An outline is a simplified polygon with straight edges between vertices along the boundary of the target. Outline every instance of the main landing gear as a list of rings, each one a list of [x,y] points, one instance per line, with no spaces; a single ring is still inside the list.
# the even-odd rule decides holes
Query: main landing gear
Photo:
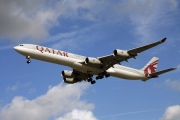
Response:
[[[97,76],[96,75],[96,80],[103,79],[105,76],[106,78],[110,77],[110,74],[105,71],[105,72],[102,73]],[[93,80],[93,76],[89,76],[89,79],[88,77],[87,82],[91,82],[91,84],[95,84],[96,82],[97,81]]]
[[[90,84],[95,84],[96,83],[95,79],[94,81],[92,77],[90,78],[88,78],[87,81],[90,82],[92,83]]]
[[[96,80],[101,79],[103,79],[105,76],[106,78],[110,77],[110,74],[105,71],[104,72],[100,74],[97,76],[96,75]]]
[[[89,75],[89,79],[88,77],[87,82],[91,82],[91,84],[95,84],[96,82],[97,81],[93,80],[93,75]]]
[[[28,64],[31,63],[30,56],[26,56],[27,62]]]

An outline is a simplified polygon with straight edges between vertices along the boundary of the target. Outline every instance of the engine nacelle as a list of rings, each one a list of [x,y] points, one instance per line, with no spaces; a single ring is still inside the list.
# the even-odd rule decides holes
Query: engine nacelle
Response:
[[[85,60],[85,63],[88,64],[92,64],[97,65],[102,64],[100,60],[96,58],[87,57]]]
[[[127,51],[117,49],[115,50],[114,51],[114,55],[118,57],[129,57],[130,56],[127,52]]]
[[[77,82],[77,81],[74,77],[72,78],[63,78],[65,83],[67,83],[72,84]]]
[[[62,70],[62,76],[65,78],[70,78],[74,77],[74,75],[73,71],[64,70],[63,72]]]

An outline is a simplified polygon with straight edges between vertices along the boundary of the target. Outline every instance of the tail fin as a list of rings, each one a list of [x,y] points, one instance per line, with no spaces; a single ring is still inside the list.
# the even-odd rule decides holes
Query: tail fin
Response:
[[[151,74],[156,72],[157,67],[159,58],[155,57],[154,57],[140,70],[144,71],[145,76],[147,77]]]

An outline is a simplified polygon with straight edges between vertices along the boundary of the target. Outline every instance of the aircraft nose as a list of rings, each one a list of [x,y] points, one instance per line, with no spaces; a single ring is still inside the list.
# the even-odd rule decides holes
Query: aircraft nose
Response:
[[[15,50],[18,52],[22,51],[20,50],[22,49],[18,46],[15,46],[14,49]]]
[[[13,48],[17,51],[18,50],[18,46],[16,46]]]

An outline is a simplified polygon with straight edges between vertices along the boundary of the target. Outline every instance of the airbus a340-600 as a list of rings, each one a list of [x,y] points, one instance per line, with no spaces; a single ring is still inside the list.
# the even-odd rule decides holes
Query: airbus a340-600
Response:
[[[126,50],[122,50],[118,49],[114,50],[112,54],[105,56],[95,58],[91,57],[87,57],[67,52],[37,45],[31,44],[21,44],[13,48],[19,53],[25,56],[26,56],[27,61],[28,65],[31,61],[31,58],[57,64],[71,67],[72,71],[67,70],[63,70],[62,73],[63,79],[65,83],[69,83],[72,84],[78,82],[80,82],[84,80],[91,83],[92,84],[96,83],[97,82],[93,79],[95,78],[97,80],[106,77],[106,78],[112,76],[125,79],[134,80],[140,80],[144,81],[148,80],[152,78],[156,78],[160,75],[173,70],[177,68],[171,68],[163,70],[156,72],[157,65],[159,59],[156,57],[154,57],[141,69],[140,70],[127,67],[120,65],[121,62],[126,61],[131,58],[135,58],[138,54],[146,50],[156,46],[162,43],[167,39],[165,38],[161,40],[150,44],[148,44],[137,48]]]

